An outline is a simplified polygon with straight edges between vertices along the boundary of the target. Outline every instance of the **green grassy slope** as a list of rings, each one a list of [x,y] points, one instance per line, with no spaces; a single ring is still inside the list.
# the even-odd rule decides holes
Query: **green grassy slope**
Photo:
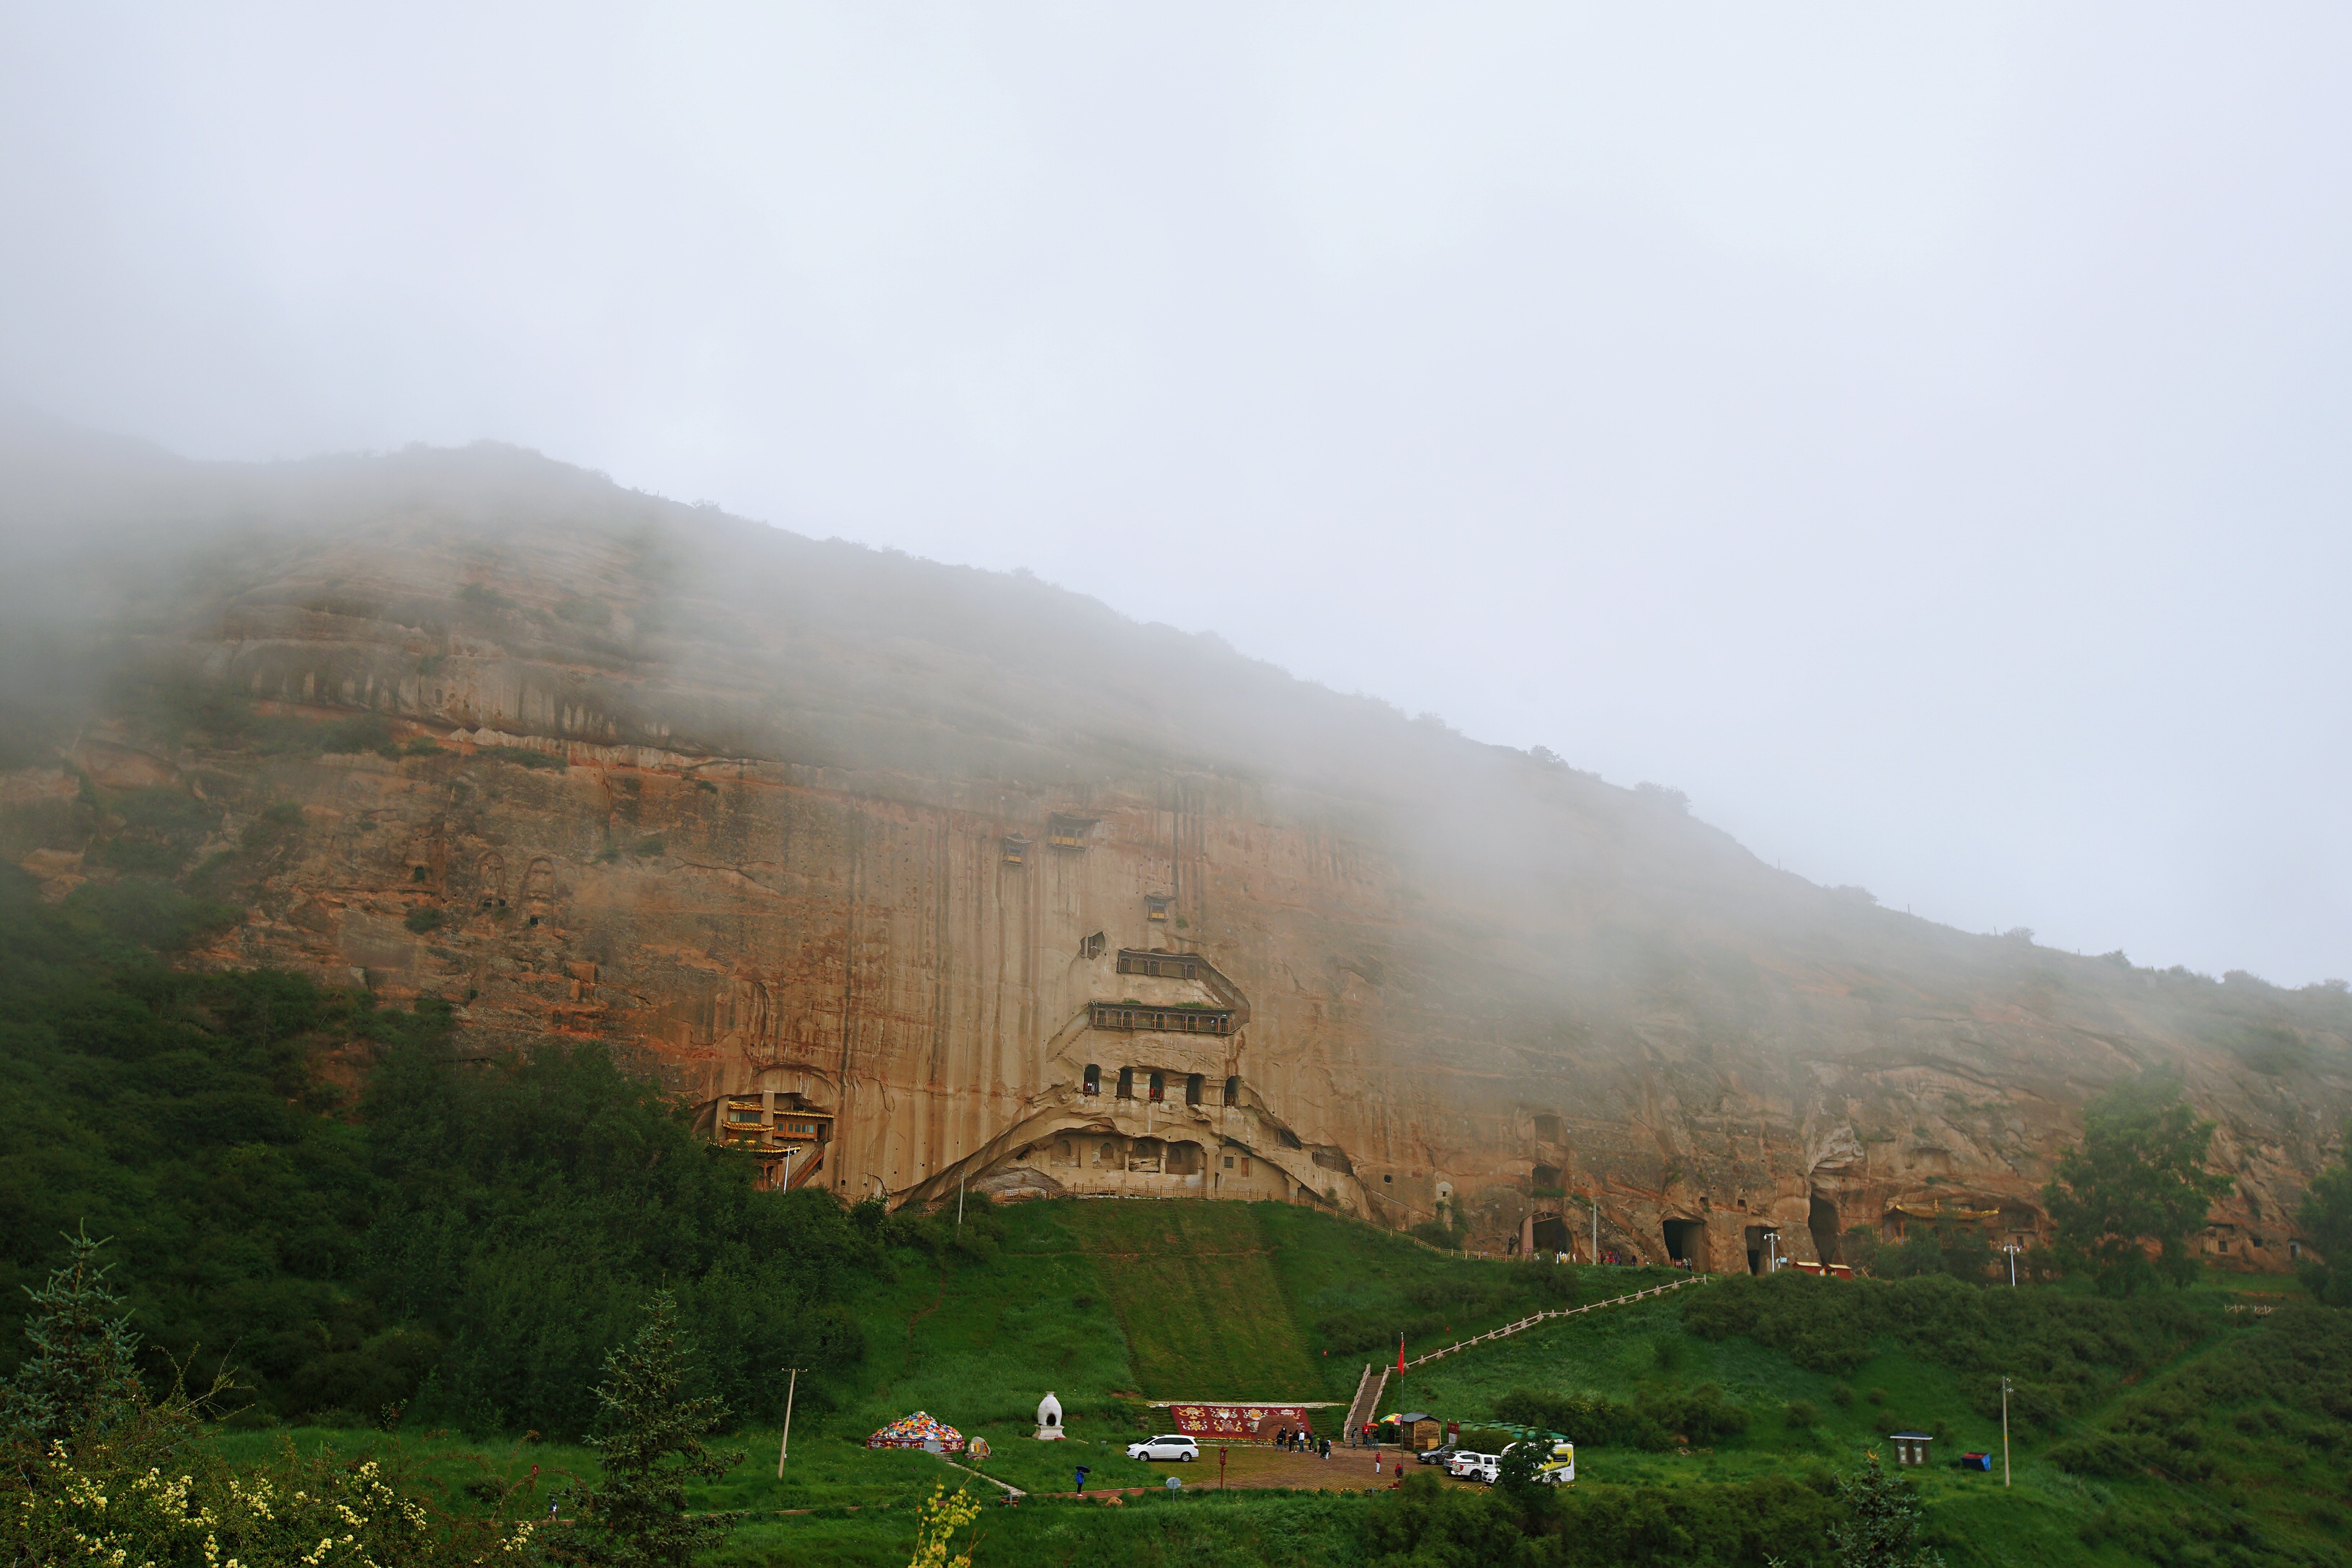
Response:
[[[1150,1398],[1311,1398],[1323,1385],[1277,1278],[1259,1205],[1203,1202],[1138,1203],[1093,1202],[1058,1205],[1060,1226],[1096,1264],[1129,1345],[1139,1391]]]
[[[1281,1205],[1038,1203],[1002,1211],[1003,1243],[982,1257],[894,1252],[895,1279],[875,1282],[849,1303],[867,1330],[868,1355],[851,1375],[805,1392],[784,1481],[775,1479],[773,1426],[740,1435],[748,1457],[724,1480],[694,1492],[694,1506],[754,1512],[715,1563],[893,1563],[911,1547],[914,1506],[935,1484],[970,1479],[930,1456],[863,1449],[874,1426],[919,1406],[989,1441],[997,1453],[980,1468],[1030,1490],[1064,1490],[1082,1461],[1095,1488],[1158,1484],[1168,1471],[1124,1460],[1118,1446],[1153,1417],[1131,1396],[1224,1378],[1257,1395],[1346,1397],[1366,1353],[1323,1354],[1321,1322],[1338,1316],[1470,1309],[1436,1325],[1464,1334],[1522,1312],[1518,1266],[1439,1257],[1384,1233]],[[2015,1434],[2015,1483],[1941,1465],[1914,1473],[1937,1543],[1952,1564],[2327,1563],[2352,1556],[2352,1509],[2341,1462],[2352,1447],[2352,1314],[2289,1304],[2269,1318],[2226,1310],[2251,1301],[2218,1283],[2186,1299],[2197,1326],[2158,1361],[2101,1373],[2070,1415]],[[1939,1433],[1938,1458],[2000,1444],[1979,1380],[1931,1335],[1881,1334],[1837,1372],[1816,1371],[1739,1331],[1701,1338],[1684,1321],[1693,1298],[1714,1284],[1552,1324],[1416,1369],[1391,1398],[1475,1423],[1516,1390],[1640,1403],[1715,1385],[1748,1417],[1747,1428],[1685,1451],[1582,1443],[1579,1493],[1690,1498],[1843,1471],[1905,1426]],[[1328,1563],[1360,1563],[1364,1497],[1198,1496],[1213,1472],[1195,1466],[1183,1495],[1114,1510],[1040,1501],[984,1514],[982,1561]],[[459,1508],[484,1506],[462,1489],[489,1477],[545,1486],[593,1465],[583,1448],[403,1434],[411,1464]],[[1041,1446],[1028,1436],[1036,1398],[1050,1387],[1068,1406],[1072,1441]],[[1633,1270],[1565,1270],[1588,1300],[1643,1284]],[[303,1432],[300,1440],[382,1447],[382,1435]]]

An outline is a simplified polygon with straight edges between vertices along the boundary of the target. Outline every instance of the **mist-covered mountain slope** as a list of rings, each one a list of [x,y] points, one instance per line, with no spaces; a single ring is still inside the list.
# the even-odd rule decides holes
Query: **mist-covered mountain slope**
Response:
[[[2089,1094],[2144,1068],[2179,1069],[2241,1184],[2208,1244],[2251,1268],[2285,1265],[2292,1204],[2352,1105],[2352,996],[2137,968],[1937,926],[1772,869],[1658,789],[1633,790],[1291,678],[1213,639],[1136,622],[1045,583],[805,537],[635,493],[533,454],[496,447],[233,467],[22,427],[0,434],[1,848],[61,898],[83,879],[167,877],[240,913],[197,943],[196,963],[284,965],[459,1005],[462,1039],[490,1048],[554,1033],[637,1051],[794,1184],[929,1198],[975,1181],[1000,1192],[1184,1193],[1316,1202],[1402,1226],[1449,1214],[1485,1238],[1588,1244],[1597,1202],[1602,1248],[1738,1267],[1773,1226],[1782,1252],[1811,1258],[1842,1229],[1960,1211],[2001,1239],[2042,1231],[2038,1190]],[[1198,560],[1171,538],[1158,600],[1178,619],[1241,564]]]

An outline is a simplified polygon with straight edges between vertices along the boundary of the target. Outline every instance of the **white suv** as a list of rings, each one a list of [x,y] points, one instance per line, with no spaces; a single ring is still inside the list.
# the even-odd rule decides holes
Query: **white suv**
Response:
[[[1458,1479],[1477,1479],[1491,1484],[1496,1479],[1500,1456],[1465,1450],[1454,1454],[1447,1463],[1447,1474]]]
[[[1182,1434],[1153,1436],[1128,1446],[1125,1451],[1129,1458],[1149,1460],[1157,1459],[1192,1461],[1198,1458],[1199,1448],[1194,1439]]]

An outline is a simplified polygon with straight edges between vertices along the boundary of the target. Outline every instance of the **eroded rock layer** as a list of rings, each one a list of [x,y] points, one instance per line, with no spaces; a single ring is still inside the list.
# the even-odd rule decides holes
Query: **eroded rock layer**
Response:
[[[260,471],[152,463],[132,488],[92,472],[38,487],[10,614],[43,700],[19,700],[0,807],[8,854],[60,898],[82,879],[135,874],[142,833],[245,912],[196,955],[208,963],[277,963],[456,1005],[469,1049],[593,1039],[640,1056],[783,1182],[907,1202],[989,1191],[1249,1197],[1323,1204],[1399,1227],[1450,1217],[1483,1245],[1589,1248],[1722,1268],[1825,1255],[1845,1229],[1958,1223],[2030,1247],[2044,1231],[2039,1191],[2090,1094],[2145,1068],[2180,1070],[2240,1184],[2204,1245],[2247,1268],[2284,1266],[2300,1186],[2331,1152],[2352,1084],[2352,1005],[2341,991],[2151,972],[1937,927],[1766,868],[1659,791],[1621,791],[1548,758],[1483,746],[1042,585],[804,539],[652,500],[519,453],[480,450]]]

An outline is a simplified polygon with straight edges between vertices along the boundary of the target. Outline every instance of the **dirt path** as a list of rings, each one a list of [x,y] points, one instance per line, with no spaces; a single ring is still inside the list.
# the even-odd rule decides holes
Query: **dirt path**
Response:
[[[1223,1485],[1230,1489],[1281,1488],[1302,1489],[1360,1491],[1368,1488],[1385,1488],[1399,1478],[1397,1467],[1402,1460],[1404,1474],[1433,1473],[1444,1478],[1441,1467],[1417,1465],[1409,1454],[1395,1448],[1378,1449],[1379,1473],[1374,1474],[1375,1450],[1334,1447],[1328,1460],[1260,1445],[1226,1444]],[[1181,1479],[1184,1489],[1215,1489],[1220,1483],[1217,1444],[1204,1443],[1198,1461],[1158,1463],[1153,1468]],[[1452,1481],[1448,1484],[1468,1486],[1474,1483]]]

